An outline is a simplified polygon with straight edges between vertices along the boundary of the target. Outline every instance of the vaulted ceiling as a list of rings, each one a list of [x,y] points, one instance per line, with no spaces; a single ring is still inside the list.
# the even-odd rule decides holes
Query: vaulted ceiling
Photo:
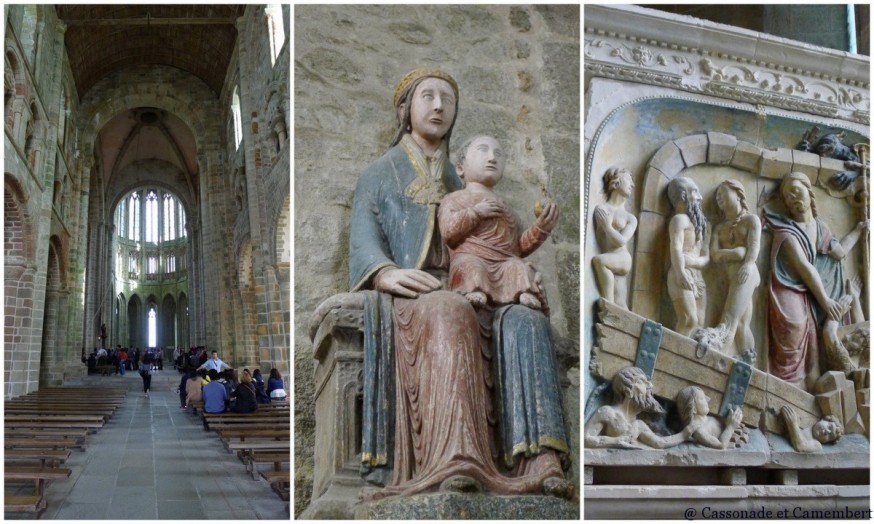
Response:
[[[235,20],[244,13],[245,6],[234,5],[56,5],[57,14],[67,25],[65,43],[80,98],[96,83],[106,76],[126,67],[141,65],[164,65],[179,68],[201,79],[217,94],[221,91],[237,35]]]

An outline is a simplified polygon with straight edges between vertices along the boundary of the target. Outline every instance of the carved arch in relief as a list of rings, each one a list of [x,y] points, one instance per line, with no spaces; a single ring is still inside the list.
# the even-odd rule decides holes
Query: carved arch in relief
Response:
[[[634,264],[631,277],[630,302],[631,310],[648,318],[660,319],[660,305],[665,304],[664,261],[668,224],[673,212],[666,194],[667,183],[678,176],[688,176],[695,180],[697,166],[729,167],[748,174],[758,182],[754,192],[747,186],[747,197],[751,212],[757,213],[765,203],[770,207],[774,202],[768,201],[770,194],[785,174],[795,170],[806,174],[813,185],[825,191],[826,181],[845,169],[843,162],[788,148],[766,149],[724,133],[710,132],[690,135],[666,142],[651,158],[646,166],[641,190],[639,223],[633,255]],[[712,196],[710,186],[701,187],[706,211]],[[829,191],[830,196],[852,198],[857,188],[851,188],[841,194]],[[763,246],[761,257],[767,253],[767,247]],[[644,271],[639,268],[653,268]]]

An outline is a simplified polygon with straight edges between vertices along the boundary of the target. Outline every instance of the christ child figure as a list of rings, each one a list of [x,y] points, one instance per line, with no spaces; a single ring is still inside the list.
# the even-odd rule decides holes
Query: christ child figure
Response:
[[[559,211],[554,202],[546,204],[532,226],[523,231],[519,218],[493,190],[502,177],[505,165],[505,157],[497,140],[488,136],[477,136],[462,146],[456,165],[457,172],[464,182],[464,189],[446,195],[440,203],[438,217],[440,233],[450,250],[449,288],[465,296],[474,307],[497,306],[509,304],[521,304],[533,309],[546,309],[546,303],[540,283],[540,277],[531,264],[522,260],[543,244],[558,221]]]

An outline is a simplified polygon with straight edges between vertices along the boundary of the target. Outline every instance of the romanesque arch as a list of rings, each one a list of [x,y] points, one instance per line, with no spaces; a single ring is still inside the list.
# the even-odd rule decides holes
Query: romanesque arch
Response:
[[[58,247],[60,242],[57,236],[52,236],[49,244],[46,277],[46,287],[40,363],[40,387],[57,386],[62,383],[63,374],[62,363],[62,351],[58,329],[61,319],[61,313],[59,309],[61,299],[60,295],[62,288],[62,273]]]

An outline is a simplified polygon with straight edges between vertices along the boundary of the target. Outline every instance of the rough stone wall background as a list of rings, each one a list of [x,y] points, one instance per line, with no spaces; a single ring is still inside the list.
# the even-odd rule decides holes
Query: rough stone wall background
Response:
[[[579,6],[296,6],[295,11],[295,317],[295,515],[299,515],[310,502],[315,434],[312,345],[306,333],[309,316],[323,299],[347,289],[348,226],[353,190],[359,173],[386,150],[395,127],[391,96],[398,80],[410,69],[427,66],[444,68],[457,79],[460,89],[458,118],[453,132],[451,153],[454,160],[457,147],[474,134],[494,134],[508,153],[507,169],[497,190],[528,224],[533,221],[532,207],[544,187],[561,208],[562,218],[550,241],[530,258],[544,274],[560,360],[567,371],[563,377],[565,409],[577,453],[579,449],[579,152]],[[574,454],[575,474],[579,481],[579,456]]]

